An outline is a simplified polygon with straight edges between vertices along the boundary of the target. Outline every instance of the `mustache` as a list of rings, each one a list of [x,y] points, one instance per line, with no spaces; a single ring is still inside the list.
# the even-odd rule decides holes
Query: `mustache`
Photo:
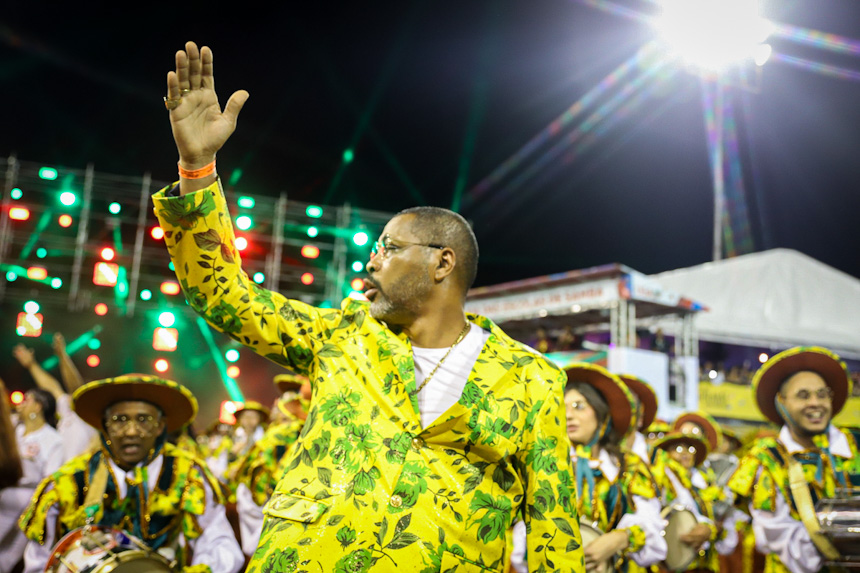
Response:
[[[368,276],[364,276],[363,279],[364,287],[364,291],[366,291],[370,288],[374,288],[378,291],[382,292],[382,290],[379,286],[377,282],[372,279]]]

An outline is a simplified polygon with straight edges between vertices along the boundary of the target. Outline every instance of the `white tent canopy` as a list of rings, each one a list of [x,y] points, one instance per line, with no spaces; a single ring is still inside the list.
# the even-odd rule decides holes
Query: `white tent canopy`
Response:
[[[860,359],[860,280],[794,250],[776,249],[657,274],[651,276],[665,287],[701,302],[708,307],[709,312],[698,313],[696,327],[700,339],[741,345],[770,347],[775,350],[800,345],[824,346],[847,358]],[[672,323],[666,323],[666,331],[672,331]]]

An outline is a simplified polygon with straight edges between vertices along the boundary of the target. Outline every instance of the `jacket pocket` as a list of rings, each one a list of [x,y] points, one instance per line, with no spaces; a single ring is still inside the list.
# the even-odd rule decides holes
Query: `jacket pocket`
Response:
[[[496,573],[497,570],[484,567],[455,554],[448,552],[444,552],[442,556],[440,572],[445,573]]]
[[[305,523],[312,523],[319,519],[327,509],[327,505],[319,501],[289,493],[275,492],[263,509],[263,513],[267,516],[280,518]]]

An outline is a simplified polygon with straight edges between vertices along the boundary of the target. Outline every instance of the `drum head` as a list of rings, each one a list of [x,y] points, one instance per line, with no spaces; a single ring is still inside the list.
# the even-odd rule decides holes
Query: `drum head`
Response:
[[[146,549],[142,542],[122,531],[98,526],[77,528],[64,536],[54,548],[46,568],[47,573],[64,573],[85,571],[89,573],[167,573],[171,571],[168,560],[156,552]]]
[[[169,564],[163,557],[156,553],[140,551],[125,551],[108,560],[101,564],[98,568],[91,573],[170,573],[171,571]]]
[[[584,521],[580,521],[580,531],[582,539],[582,547],[585,548],[591,543],[603,535],[603,532],[598,528]],[[606,562],[604,567],[597,572],[599,573],[614,573],[615,571],[613,564],[615,557],[613,557]]]
[[[666,518],[667,523],[664,533],[667,544],[667,555],[664,562],[670,571],[683,571],[694,561],[698,553],[698,549],[690,546],[680,541],[680,536],[692,530],[696,526],[697,521],[693,513],[681,507],[673,507]]]

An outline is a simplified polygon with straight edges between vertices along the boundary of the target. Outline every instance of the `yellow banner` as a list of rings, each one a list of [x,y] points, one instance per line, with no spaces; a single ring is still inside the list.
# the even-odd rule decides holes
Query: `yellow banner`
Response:
[[[725,418],[748,421],[765,421],[757,406],[751,386],[723,383],[719,385],[714,385],[709,382],[699,382],[699,408],[715,417]],[[839,415],[835,416],[834,423],[838,426],[845,426],[860,427],[860,397],[850,397]]]

